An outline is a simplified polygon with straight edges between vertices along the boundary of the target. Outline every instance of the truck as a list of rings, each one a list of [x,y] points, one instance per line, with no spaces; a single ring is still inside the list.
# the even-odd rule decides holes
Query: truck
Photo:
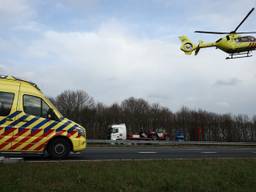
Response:
[[[132,132],[127,133],[127,131],[126,124],[122,123],[123,124],[114,124],[109,126],[109,139],[112,140],[169,140],[170,138],[169,134],[164,130],[166,129],[161,129],[161,128],[153,130],[154,129],[152,129],[148,131],[147,132],[142,129],[137,133],[130,133]]]
[[[70,152],[79,152],[85,150],[86,146],[86,131],[84,127],[62,116],[62,115],[47,97],[42,92],[35,83],[24,80],[11,76],[0,76],[0,153],[6,152],[11,153],[47,153],[52,159],[62,159],[68,156]]]
[[[126,140],[127,138],[127,132],[126,125],[124,124],[115,124],[110,126],[109,127],[109,139],[112,140]]]

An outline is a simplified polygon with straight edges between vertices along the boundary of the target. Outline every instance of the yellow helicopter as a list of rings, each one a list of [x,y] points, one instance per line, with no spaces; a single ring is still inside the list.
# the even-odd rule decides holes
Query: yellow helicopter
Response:
[[[198,45],[193,44],[186,36],[180,36],[179,38],[182,44],[180,48],[185,54],[190,55],[194,52],[196,56],[201,48],[215,47],[229,54],[229,56],[225,59],[234,59],[248,57],[252,57],[251,52],[255,50],[256,50],[256,38],[252,36],[241,36],[238,34],[251,34],[256,33],[256,32],[237,32],[237,31],[254,10],[254,8],[252,8],[248,14],[246,16],[234,30],[230,32],[223,32],[201,31],[195,31],[195,33],[216,34],[227,34],[227,35],[219,39],[215,42],[211,42],[207,43],[202,41],[199,41]]]

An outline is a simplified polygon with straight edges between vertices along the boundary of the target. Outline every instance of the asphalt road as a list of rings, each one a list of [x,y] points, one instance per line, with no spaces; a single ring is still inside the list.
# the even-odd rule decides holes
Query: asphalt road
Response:
[[[177,147],[150,147],[97,147],[89,148],[84,152],[80,154],[80,156],[74,158],[77,158],[91,160],[100,160],[105,159],[103,160],[116,159],[169,159],[182,158],[186,159],[193,158],[220,157],[233,157],[231,158],[240,157],[238,158],[245,157],[256,157],[256,148],[248,148],[226,147],[195,147],[191,148]]]
[[[83,152],[79,154],[71,154],[68,160],[114,160],[147,159],[189,159],[212,158],[256,158],[256,147],[164,147],[140,146],[138,147],[89,147]],[[27,161],[37,161],[48,160],[48,158],[41,155],[26,155],[24,159]]]

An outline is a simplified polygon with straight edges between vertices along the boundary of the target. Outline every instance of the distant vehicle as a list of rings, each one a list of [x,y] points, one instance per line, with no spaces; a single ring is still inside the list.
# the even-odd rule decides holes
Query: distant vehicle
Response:
[[[138,133],[128,133],[127,135],[127,129],[125,124],[114,124],[109,127],[109,130],[110,140],[149,140],[169,140],[170,138],[169,134],[163,129],[156,129],[155,131],[151,130],[152,131],[145,132],[142,130]]]
[[[127,138],[127,132],[126,125],[124,124],[117,124],[109,126],[109,132],[110,140],[126,140]]]
[[[176,134],[175,140],[179,142],[185,141],[184,131],[180,130],[178,130],[177,129]]]
[[[60,159],[67,157],[71,151],[76,152],[83,151],[86,147],[86,129],[74,122],[63,117],[47,97],[45,97],[36,84],[10,76],[0,76],[0,152],[25,153],[27,152],[31,153],[41,153],[48,152],[51,158]]]
[[[182,44],[180,48],[185,54],[190,55],[194,52],[196,56],[201,48],[215,47],[229,54],[229,56],[225,58],[228,59],[234,59],[246,57],[252,57],[251,52],[255,50],[256,50],[256,38],[252,36],[241,36],[238,34],[251,34],[256,33],[256,32],[236,32],[254,10],[254,8],[252,8],[248,14],[246,16],[234,30],[230,32],[223,32],[201,31],[195,31],[196,33],[215,34],[225,34],[227,35],[219,39],[215,42],[210,42],[208,43],[201,41],[196,45],[191,42],[186,36],[180,36],[179,38]]]

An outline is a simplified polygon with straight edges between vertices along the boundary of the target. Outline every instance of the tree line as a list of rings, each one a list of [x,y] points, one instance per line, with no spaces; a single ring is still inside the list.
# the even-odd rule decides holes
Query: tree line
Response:
[[[207,141],[230,142],[243,141],[245,142],[256,141],[256,116],[250,118],[246,115],[219,114],[205,111],[206,110],[192,110],[186,107],[182,107],[179,111],[174,113],[168,108],[156,103],[152,104],[141,98],[137,98],[131,97],[122,101],[121,103],[115,103],[109,106],[94,101],[94,99],[86,92],[82,90],[73,91],[67,90],[60,94],[55,98],[51,98],[52,102],[56,105],[60,112],[66,117],[80,124],[86,128],[88,138],[93,139],[108,139],[108,126],[114,124],[125,123],[129,132],[138,132],[143,129],[145,132],[161,128],[165,129],[170,135],[171,140],[175,140],[175,136],[177,132],[183,132],[186,141]]]

